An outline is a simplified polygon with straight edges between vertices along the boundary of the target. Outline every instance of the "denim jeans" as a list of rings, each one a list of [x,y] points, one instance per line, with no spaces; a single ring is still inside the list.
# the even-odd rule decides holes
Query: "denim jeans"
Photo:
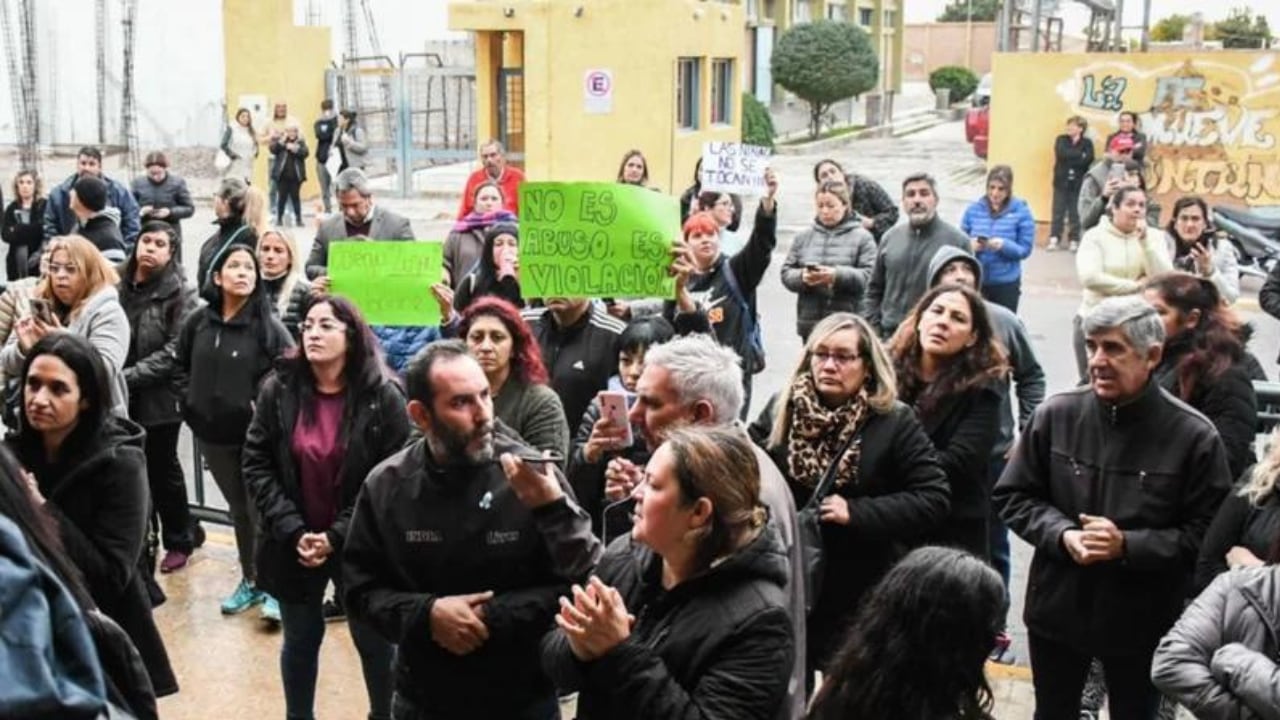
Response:
[[[280,663],[288,720],[313,720],[315,691],[318,677],[319,653],[326,629],[322,608],[325,587],[329,577],[317,574],[318,581],[308,582],[306,600],[300,603],[280,602],[283,636]],[[391,715],[390,707],[393,684],[392,666],[394,647],[365,622],[348,617],[348,623],[352,639],[359,655],[370,705],[369,720],[388,720]],[[338,570],[336,557],[331,559],[336,574]]]
[[[1021,278],[1009,283],[983,285],[981,289],[981,295],[986,300],[1006,308],[1016,314],[1021,292]]]

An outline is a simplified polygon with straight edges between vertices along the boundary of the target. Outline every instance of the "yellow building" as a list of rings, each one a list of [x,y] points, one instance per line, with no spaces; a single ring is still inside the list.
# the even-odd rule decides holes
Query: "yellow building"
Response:
[[[844,21],[856,24],[869,33],[881,66],[880,80],[875,92],[901,92],[902,86],[904,21],[901,0],[744,0],[747,34],[747,51],[745,85],[756,97],[767,104],[773,100],[773,85],[769,65],[777,35],[798,24],[823,19]]]
[[[738,2],[692,0],[474,0],[453,2],[449,7],[449,28],[475,32],[477,137],[502,139],[510,152],[522,154],[526,175],[539,180],[614,180],[625,151],[640,149],[648,160],[651,185],[675,193],[692,182],[694,166],[704,142],[740,140],[744,13]]]
[[[314,169],[314,135],[310,129],[310,121],[318,114],[320,102],[325,98],[324,75],[330,61],[330,28],[298,26],[294,24],[293,0],[223,0],[226,102],[228,122],[232,122],[239,107],[249,108],[254,115],[255,130],[261,130],[263,121],[270,120],[273,104],[286,102],[290,115],[299,121],[311,154],[307,161],[308,178],[302,189],[302,197],[311,197],[319,191]],[[266,188],[270,155],[265,143],[260,149],[254,168],[253,184]]]

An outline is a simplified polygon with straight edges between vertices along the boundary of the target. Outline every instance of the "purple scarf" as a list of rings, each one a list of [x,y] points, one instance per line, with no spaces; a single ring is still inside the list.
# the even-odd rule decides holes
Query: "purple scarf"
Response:
[[[487,213],[481,213],[474,211],[457,221],[453,227],[454,232],[468,232],[478,229],[483,229],[497,223],[517,223],[517,216],[506,209],[501,209]]]

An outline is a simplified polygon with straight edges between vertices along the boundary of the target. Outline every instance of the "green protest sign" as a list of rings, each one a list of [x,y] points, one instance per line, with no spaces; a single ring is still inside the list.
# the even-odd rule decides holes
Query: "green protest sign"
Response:
[[[331,279],[330,293],[348,298],[359,308],[368,323],[375,325],[406,326],[437,325],[440,321],[439,308],[429,287],[443,279],[443,244],[439,242],[399,241],[340,241],[331,243],[329,250],[328,274]]]
[[[674,198],[641,187],[610,183],[524,183],[520,186],[520,283],[524,298],[568,297],[579,298],[675,297],[674,279],[668,275],[672,243],[680,238],[679,208]]]

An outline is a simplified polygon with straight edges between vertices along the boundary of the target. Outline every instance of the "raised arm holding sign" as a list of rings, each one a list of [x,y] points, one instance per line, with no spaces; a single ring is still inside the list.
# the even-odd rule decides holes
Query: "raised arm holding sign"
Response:
[[[702,191],[716,191],[747,195],[764,195],[767,190],[765,175],[771,155],[770,148],[730,142],[705,142],[699,177]]]

